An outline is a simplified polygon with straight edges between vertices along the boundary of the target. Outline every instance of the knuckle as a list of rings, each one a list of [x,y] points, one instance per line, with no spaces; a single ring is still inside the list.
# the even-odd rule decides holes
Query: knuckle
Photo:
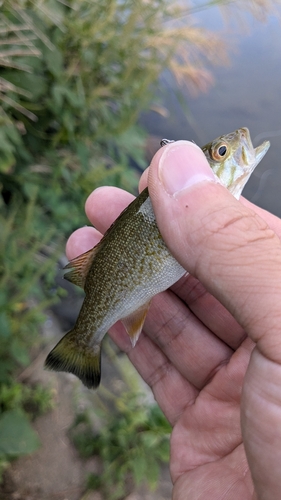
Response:
[[[233,207],[221,210],[217,213],[213,213],[208,222],[208,229],[206,233],[206,239],[205,243],[209,245],[223,245],[224,249],[232,250],[252,244],[256,244],[260,242],[265,242],[273,240],[276,236],[273,230],[270,229],[265,221],[258,216],[255,212],[246,210],[242,205],[240,209],[233,210]]]
[[[211,275],[228,270],[231,275],[235,268],[237,273],[245,271],[245,267],[251,265],[255,262],[255,266],[266,267],[268,264],[268,260],[276,259],[277,252],[281,260],[281,252],[280,241],[274,231],[268,227],[267,223],[252,211],[246,210],[241,204],[241,208],[227,207],[207,215],[203,221],[204,229],[200,228],[197,235],[197,250],[194,266],[194,274],[197,278],[202,279],[202,273]]]

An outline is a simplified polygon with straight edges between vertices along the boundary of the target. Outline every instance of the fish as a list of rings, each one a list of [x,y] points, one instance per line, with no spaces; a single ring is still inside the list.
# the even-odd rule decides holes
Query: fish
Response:
[[[134,200],[119,216],[111,226],[97,245],[85,253],[70,261],[65,268],[68,272],[63,277],[85,290],[85,297],[76,324],[57,344],[48,355],[45,362],[45,368],[52,370],[69,372],[77,376],[88,389],[95,389],[99,386],[101,377],[101,343],[106,333],[117,321],[121,320],[134,346],[139,338],[152,298],[159,293],[167,289],[184,276],[187,272],[170,253],[158,229],[147,187]],[[267,140],[254,149],[248,128],[243,127],[229,134],[223,135],[201,148],[219,181],[223,185],[238,199],[248,179],[271,145]],[[162,146],[172,141],[162,139]]]

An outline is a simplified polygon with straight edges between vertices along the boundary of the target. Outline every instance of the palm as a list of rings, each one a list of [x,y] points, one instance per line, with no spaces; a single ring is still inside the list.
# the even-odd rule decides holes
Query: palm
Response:
[[[134,350],[120,322],[112,328],[111,335],[119,346],[126,352],[141,375],[152,389],[157,401],[173,427],[171,442],[171,473],[174,484],[174,500],[198,500],[207,498],[219,500],[242,498],[246,500],[252,498],[253,487],[243,445],[240,426],[240,395],[253,344],[246,336],[243,330],[226,309],[213,297],[209,294],[195,278],[186,276],[170,290],[155,297],[145,323],[144,330]],[[67,249],[68,257],[72,258],[94,246],[119,213],[132,199],[132,195],[116,188],[107,188],[93,193],[87,202],[86,209],[88,217],[101,233],[93,228],[82,228],[70,238]],[[255,209],[281,237],[281,221],[256,207]]]
[[[173,426],[171,441],[171,471],[172,479],[175,484],[174,499],[179,500],[204,498],[211,481],[213,499],[224,498],[227,490],[229,499],[244,498],[251,498],[253,489],[242,442],[240,423],[240,397],[244,375],[249,361],[252,344],[238,325],[224,308],[192,277],[188,276],[182,280],[170,291],[163,293],[154,300],[142,334],[136,347],[132,349],[123,328],[120,324],[115,326],[112,333],[114,339],[127,353],[144,379],[151,387],[160,406]]]
[[[240,426],[240,403],[241,382],[243,378],[245,369],[244,365],[248,354],[247,341],[244,341],[228,364],[220,368],[206,387],[201,390],[194,403],[185,409],[174,427],[171,440],[171,470],[172,476],[175,481],[174,499],[181,500],[188,498],[205,499],[207,490],[209,500],[232,499],[242,498],[246,500],[252,498],[253,487],[242,441]]]

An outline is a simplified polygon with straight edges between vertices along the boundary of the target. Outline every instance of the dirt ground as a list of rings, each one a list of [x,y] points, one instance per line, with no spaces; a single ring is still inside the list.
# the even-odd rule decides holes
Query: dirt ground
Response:
[[[26,371],[22,376],[30,381],[51,385],[55,394],[56,404],[55,408],[35,421],[34,428],[37,432],[42,443],[40,449],[30,456],[20,458],[13,462],[5,474],[5,479],[0,494],[0,500],[108,500],[101,497],[100,493],[92,491],[85,493],[85,478],[89,472],[98,472],[98,464],[96,459],[82,460],[68,437],[68,430],[74,420],[73,393],[73,377],[67,374],[55,374],[43,370],[43,364],[46,353],[44,352]],[[171,483],[168,468],[163,468],[158,490],[152,493],[143,487],[127,496],[126,500],[171,500]],[[55,330],[60,334],[61,327],[56,317],[50,313],[45,325],[45,337],[53,336]]]

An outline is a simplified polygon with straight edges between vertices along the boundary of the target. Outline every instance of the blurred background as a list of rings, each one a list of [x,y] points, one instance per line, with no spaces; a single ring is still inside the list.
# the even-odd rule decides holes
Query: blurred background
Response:
[[[96,393],[87,390],[72,375],[43,372],[44,360],[51,347],[74,323],[83,299],[78,290],[62,281],[65,241],[74,229],[88,223],[84,214],[84,202],[92,190],[101,185],[116,185],[136,194],[139,176],[157,149],[161,138],[194,140],[200,146],[223,134],[247,125],[255,146],[268,138],[272,146],[244,189],[245,197],[281,217],[280,187],[281,183],[281,110],[280,97],[281,61],[280,0],[187,1],[153,0],[20,0],[1,0],[0,5],[0,385],[0,498],[19,500],[140,500],[168,500],[172,496],[168,467],[170,427],[145,386],[127,360],[107,339],[105,343],[102,385]]]

